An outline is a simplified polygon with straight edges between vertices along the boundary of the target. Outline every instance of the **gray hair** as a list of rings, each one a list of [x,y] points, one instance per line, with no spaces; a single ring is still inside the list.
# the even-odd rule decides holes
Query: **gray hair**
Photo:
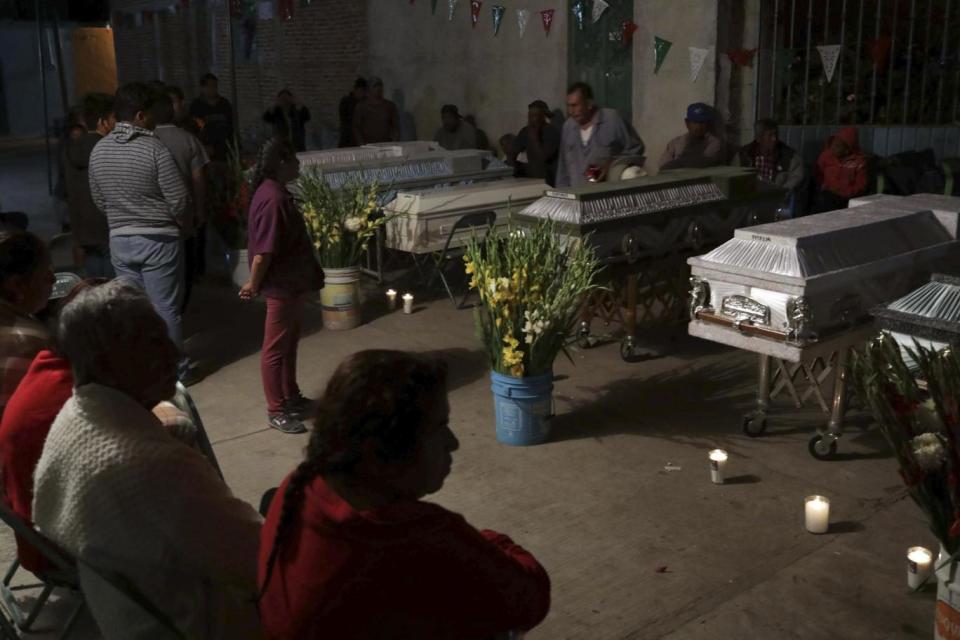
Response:
[[[104,364],[109,360],[104,356],[112,352],[126,351],[131,339],[143,331],[144,320],[158,317],[149,299],[142,289],[130,280],[117,279],[107,283],[83,290],[61,310],[56,323],[56,339],[59,350],[71,364],[76,386],[102,380]]]
[[[770,131],[778,131],[778,124],[775,120],[768,118],[758,120],[755,126],[755,135],[758,139],[763,133]]]

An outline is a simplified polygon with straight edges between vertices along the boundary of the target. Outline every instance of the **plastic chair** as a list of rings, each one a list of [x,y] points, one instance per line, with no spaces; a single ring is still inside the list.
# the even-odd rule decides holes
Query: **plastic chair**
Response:
[[[458,303],[444,272],[446,265],[452,260],[461,259],[465,253],[465,248],[461,246],[457,247],[450,247],[455,235],[459,232],[470,230],[485,229],[485,235],[489,235],[492,230],[497,218],[496,211],[483,211],[463,215],[453,225],[442,250],[434,256],[435,270],[428,283],[428,288],[432,285],[438,275],[439,276],[451,300],[458,310],[465,308],[465,303],[470,293],[469,288]]]
[[[210,442],[195,404],[187,389],[179,382],[177,382],[175,396],[171,401],[176,407],[190,418],[196,428],[197,445],[201,452],[210,462],[217,472],[221,479],[225,479]]]
[[[5,523],[25,542],[33,547],[52,565],[53,569],[34,575],[40,580],[40,584],[16,586],[10,584],[20,565],[19,560],[14,560],[0,584],[0,597],[10,614],[19,630],[28,631],[46,604],[53,590],[57,588],[65,588],[75,593],[79,600],[70,615],[58,638],[62,640],[68,636],[85,604],[81,593],[79,576],[75,562],[1,500],[0,501],[0,519]],[[42,591],[29,611],[25,611],[16,599],[14,591],[43,587]]]

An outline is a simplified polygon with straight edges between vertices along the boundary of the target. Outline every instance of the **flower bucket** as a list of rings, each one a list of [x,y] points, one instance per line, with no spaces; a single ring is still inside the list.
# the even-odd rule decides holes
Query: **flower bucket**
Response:
[[[323,321],[324,327],[330,330],[345,330],[352,329],[360,325],[360,310],[358,285],[360,277],[360,267],[350,267],[348,268],[324,268],[324,286],[320,293]]]
[[[949,557],[942,545],[936,563],[936,575],[938,583],[935,622],[935,640],[960,640],[960,580],[957,579],[957,562],[949,562],[944,566],[940,567]]]
[[[250,269],[247,249],[237,249],[232,252],[232,282],[239,288],[248,282],[251,274]]]
[[[496,420],[496,431],[498,442],[513,446],[529,446],[544,443],[549,436],[551,420],[553,416],[552,406],[553,374],[519,378],[491,372],[491,387],[494,397]]]

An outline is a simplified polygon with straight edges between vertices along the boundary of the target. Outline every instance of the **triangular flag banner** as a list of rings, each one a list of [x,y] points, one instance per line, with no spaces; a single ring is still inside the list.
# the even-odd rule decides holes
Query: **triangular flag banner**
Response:
[[[540,12],[544,29],[547,36],[549,36],[555,13],[555,9],[547,9]]]
[[[638,27],[633,20],[625,20],[621,26],[621,41],[624,46],[629,46],[632,42],[633,35],[637,31]]]
[[[448,0],[449,13],[448,14],[448,21],[452,21],[458,0]]]
[[[657,36],[655,36],[655,75],[659,71],[673,43]]]
[[[479,21],[480,12],[483,4],[482,0],[471,0],[471,24],[474,29]]]
[[[572,12],[579,30],[583,32],[584,26],[584,22],[585,4],[583,0],[576,0],[572,6]]]
[[[831,82],[840,56],[841,45],[822,45],[817,47],[820,54],[827,80],[828,83]]]
[[[517,9],[517,19],[520,38],[523,38],[529,19],[530,11],[526,9]]]
[[[492,7],[492,14],[494,29],[494,36],[498,35],[504,14],[506,9],[503,5],[496,5]]]
[[[731,61],[740,66],[752,66],[752,62],[757,51],[756,47],[753,49],[744,49],[727,51],[727,55]]]
[[[600,19],[604,11],[609,7],[609,3],[604,0],[594,0],[592,8],[592,22],[595,23]]]
[[[875,69],[880,70],[886,67],[890,54],[892,42],[890,37],[883,37],[876,39],[868,39],[867,41],[871,58]]]
[[[709,53],[709,49],[694,47],[689,47],[690,62],[691,82],[695,83]]]

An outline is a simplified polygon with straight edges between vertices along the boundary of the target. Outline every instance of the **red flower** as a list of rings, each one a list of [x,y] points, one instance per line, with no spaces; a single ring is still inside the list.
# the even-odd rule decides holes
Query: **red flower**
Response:
[[[899,418],[903,418],[915,412],[919,405],[919,402],[915,401],[909,401],[906,397],[894,392],[891,394],[890,401],[891,405],[895,413]]]

